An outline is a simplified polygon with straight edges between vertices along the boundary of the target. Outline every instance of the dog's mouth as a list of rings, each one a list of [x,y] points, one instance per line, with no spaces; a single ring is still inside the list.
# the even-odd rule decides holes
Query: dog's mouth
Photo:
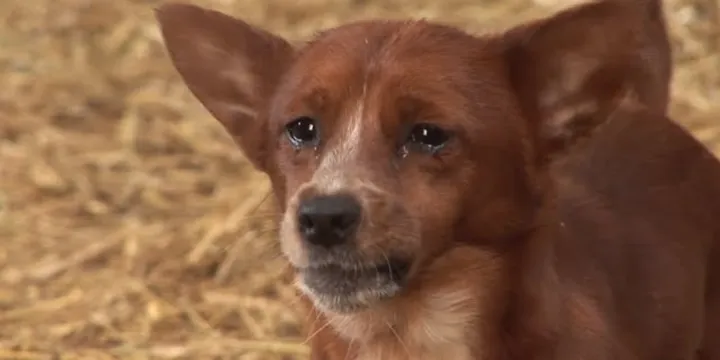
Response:
[[[351,267],[340,264],[325,263],[319,266],[312,266],[299,270],[300,280],[300,288],[323,310],[338,313],[350,313],[365,309],[379,302],[392,298],[400,293],[406,283],[411,264],[409,260],[391,257],[381,262],[362,264],[355,264]]]

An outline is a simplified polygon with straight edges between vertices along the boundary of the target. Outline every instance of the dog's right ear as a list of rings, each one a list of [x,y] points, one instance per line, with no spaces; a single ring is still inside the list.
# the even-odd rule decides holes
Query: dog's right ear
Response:
[[[565,150],[579,139],[589,135],[595,128],[603,123],[620,102],[631,98],[653,112],[664,114],[668,107],[672,69],[672,54],[660,0],[597,0],[576,6],[545,19],[511,29],[503,36],[510,79],[521,105],[535,130],[541,150],[539,152],[544,161],[552,157],[557,150]]]
[[[219,12],[192,5],[179,3],[167,3],[156,9],[156,16],[170,59],[191,92],[216,119],[223,125],[253,164],[262,171],[268,171],[268,135],[266,118],[260,113],[277,85],[279,79],[292,60],[294,53],[293,47],[284,39],[242,21]]]

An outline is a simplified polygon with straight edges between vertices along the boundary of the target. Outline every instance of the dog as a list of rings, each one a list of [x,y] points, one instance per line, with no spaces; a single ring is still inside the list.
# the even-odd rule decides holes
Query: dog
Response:
[[[269,176],[280,211],[280,244],[297,278],[296,284],[315,321],[308,325],[312,360],[568,359],[720,360],[720,297],[720,261],[720,231],[720,163],[704,146],[666,115],[671,75],[670,47],[659,1],[590,2],[496,34],[473,35],[446,25],[423,20],[362,20],[327,30],[300,47],[270,32],[220,12],[181,3],[167,3],[155,12],[171,62],[191,92],[225,128],[255,167]]]

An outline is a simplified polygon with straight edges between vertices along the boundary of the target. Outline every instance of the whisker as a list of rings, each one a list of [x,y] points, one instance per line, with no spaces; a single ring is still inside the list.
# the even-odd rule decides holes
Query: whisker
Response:
[[[354,337],[349,343],[348,347],[347,348],[346,354],[344,358],[344,360],[348,360],[352,351],[352,347],[354,343],[355,339]]]
[[[379,250],[381,254],[385,259],[386,263],[388,267],[388,273],[391,281],[394,281],[393,276],[391,264],[389,258],[386,253],[382,248],[378,247]]]
[[[322,331],[326,329],[326,328],[330,326],[330,322],[328,321],[327,320],[324,324],[315,331],[301,344],[306,345],[307,345],[310,341]]]
[[[277,219],[282,215],[278,212],[259,212],[255,213],[249,214],[238,217],[237,218],[237,219],[242,220],[275,220]]]
[[[402,346],[408,358],[412,358],[411,357],[409,349],[397,332],[390,323],[386,320],[385,321],[386,325],[387,325],[389,330],[393,333],[396,338],[401,346]]]
[[[317,322],[321,319],[321,315],[318,310],[312,309],[309,313],[305,321],[308,322],[310,317],[314,314],[314,318],[311,323],[308,324],[308,328],[313,328]],[[309,334],[305,341],[305,345],[306,344],[316,335],[314,332],[313,334]],[[320,327],[322,328],[316,330],[316,332],[322,331],[323,327]]]

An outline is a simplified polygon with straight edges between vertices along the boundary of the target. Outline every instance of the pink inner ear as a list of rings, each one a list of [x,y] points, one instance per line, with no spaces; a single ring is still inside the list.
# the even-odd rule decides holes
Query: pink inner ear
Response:
[[[609,112],[622,100],[629,96],[654,111],[664,113],[668,107],[671,70],[671,54],[663,17],[658,15],[657,4],[649,7],[644,3],[632,3],[605,1],[580,5],[543,20],[511,30],[503,39],[509,47],[507,59],[510,69],[510,76],[528,118],[532,119],[541,138],[551,142],[560,140],[570,143],[603,122]]]
[[[293,48],[283,39],[240,20],[219,12],[187,4],[169,3],[158,8],[156,14],[170,59],[190,91],[223,126],[237,142],[251,161],[262,170],[266,168],[265,145],[267,123],[260,115],[266,105],[264,101],[272,96],[272,92],[283,73],[292,60]]]

